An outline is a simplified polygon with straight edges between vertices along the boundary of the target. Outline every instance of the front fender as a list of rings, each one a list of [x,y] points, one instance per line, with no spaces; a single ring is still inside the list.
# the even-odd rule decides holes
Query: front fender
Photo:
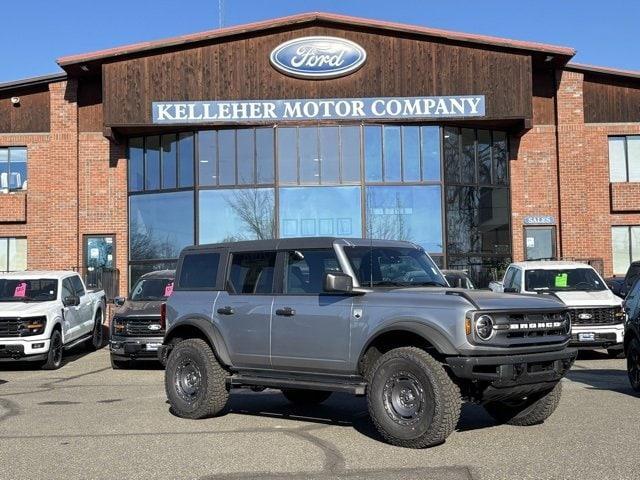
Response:
[[[178,322],[171,325],[165,334],[163,345],[169,344],[172,338],[180,334],[180,330],[185,328],[194,328],[202,333],[213,347],[216,355],[222,364],[226,366],[232,366],[230,356],[226,345],[221,334],[216,326],[212,323],[210,319],[202,317],[193,317],[182,319]]]

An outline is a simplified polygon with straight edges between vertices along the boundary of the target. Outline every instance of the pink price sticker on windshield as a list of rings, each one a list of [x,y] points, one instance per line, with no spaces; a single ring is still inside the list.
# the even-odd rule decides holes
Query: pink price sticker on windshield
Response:
[[[172,294],[173,290],[174,283],[172,282],[173,283],[168,283],[165,287],[164,295],[165,297],[169,297]]]
[[[24,282],[20,282],[16,287],[13,296],[19,298],[24,297],[26,296],[26,292],[27,284]]]

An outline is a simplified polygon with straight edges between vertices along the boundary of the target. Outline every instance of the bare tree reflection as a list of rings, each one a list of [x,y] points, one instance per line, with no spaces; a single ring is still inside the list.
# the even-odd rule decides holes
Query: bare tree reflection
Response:
[[[241,190],[235,190],[230,198],[226,199],[226,203],[235,216],[241,223],[243,228],[234,234],[224,238],[224,242],[244,240],[265,239],[271,239],[276,237],[276,228],[274,210],[274,195],[272,189],[243,189]]]
[[[132,219],[131,229],[130,252],[130,258],[137,260],[148,259],[177,258],[180,252],[180,246],[177,245],[177,241],[172,234],[167,234],[163,236],[155,231],[153,227],[146,227]]]
[[[388,205],[385,198],[382,198],[372,191],[369,195],[367,209],[367,234],[369,238],[412,241],[411,227],[407,219],[410,214],[406,212],[406,205],[399,194],[395,194],[393,206]]]

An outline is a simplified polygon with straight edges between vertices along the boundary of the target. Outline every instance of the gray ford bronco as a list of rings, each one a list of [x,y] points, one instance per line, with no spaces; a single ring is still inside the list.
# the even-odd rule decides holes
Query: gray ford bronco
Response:
[[[540,423],[552,414],[561,399],[561,379],[574,362],[577,350],[567,348],[572,324],[563,304],[552,296],[526,296],[449,288],[441,273],[423,249],[409,242],[334,238],[305,238],[255,241],[188,247],[180,254],[173,296],[168,299],[165,310],[166,332],[159,356],[167,361],[165,386],[172,412],[183,418],[204,418],[222,413],[232,387],[278,388],[292,404],[316,404],[327,400],[334,391],[366,396],[371,419],[383,438],[391,444],[418,449],[442,443],[457,425],[462,400],[480,402],[497,421],[520,425]]]

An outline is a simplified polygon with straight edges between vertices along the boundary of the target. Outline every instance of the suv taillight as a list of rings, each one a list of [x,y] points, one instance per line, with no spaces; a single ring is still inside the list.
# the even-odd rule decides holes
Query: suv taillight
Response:
[[[160,324],[163,331],[166,327],[166,303],[162,303],[160,307]]]

